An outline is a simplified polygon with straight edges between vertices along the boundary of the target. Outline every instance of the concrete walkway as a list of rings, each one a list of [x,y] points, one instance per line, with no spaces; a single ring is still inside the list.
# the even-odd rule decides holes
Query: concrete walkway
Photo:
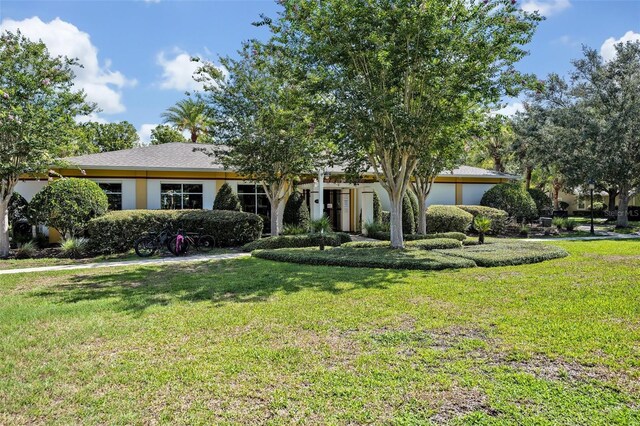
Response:
[[[207,255],[199,255],[183,257],[172,257],[148,259],[117,261],[112,262],[108,261],[82,264],[74,264],[36,267],[16,269],[10,269],[0,270],[0,275],[16,274],[21,273],[30,273],[54,271],[90,269],[120,267],[169,264],[176,263],[184,263],[199,262],[214,261],[232,259],[250,256],[250,253],[228,253],[230,254]]]

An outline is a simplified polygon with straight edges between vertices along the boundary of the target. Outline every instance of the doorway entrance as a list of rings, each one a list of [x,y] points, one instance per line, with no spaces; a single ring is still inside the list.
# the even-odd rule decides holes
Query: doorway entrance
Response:
[[[324,190],[323,194],[324,202],[323,211],[325,215],[330,219],[331,226],[334,231],[341,231],[341,205],[340,190],[330,190]]]

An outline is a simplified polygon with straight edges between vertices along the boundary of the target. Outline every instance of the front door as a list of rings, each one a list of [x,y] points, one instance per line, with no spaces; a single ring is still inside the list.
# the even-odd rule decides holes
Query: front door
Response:
[[[324,195],[324,214],[330,219],[331,226],[334,231],[341,231],[341,209],[340,190],[324,190],[323,197]]]

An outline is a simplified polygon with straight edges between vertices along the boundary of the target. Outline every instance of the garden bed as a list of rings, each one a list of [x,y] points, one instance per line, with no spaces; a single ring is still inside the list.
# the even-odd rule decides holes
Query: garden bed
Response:
[[[404,250],[395,250],[375,242],[369,246],[352,243],[342,247],[328,248],[322,251],[314,247],[290,249],[259,250],[252,252],[253,256],[264,259],[302,264],[401,269],[439,270],[446,269],[466,268],[479,266],[486,267],[516,265],[540,262],[567,256],[567,252],[559,247],[535,242],[516,242],[512,240],[491,242],[483,245],[474,245],[451,249],[426,250],[408,245]]]

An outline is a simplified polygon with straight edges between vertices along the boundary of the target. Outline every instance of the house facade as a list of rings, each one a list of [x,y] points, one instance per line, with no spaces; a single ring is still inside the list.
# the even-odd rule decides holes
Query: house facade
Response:
[[[69,168],[55,170],[63,176],[83,178],[94,180],[106,192],[111,210],[152,209],[212,209],[218,189],[227,182],[238,195],[244,211],[256,213],[269,218],[271,206],[261,186],[214,162],[202,149],[203,145],[184,143],[170,143],[109,152],[79,156],[66,159]],[[373,194],[377,192],[384,210],[389,210],[390,203],[386,192],[376,180],[374,175],[365,174],[358,184],[347,183],[341,169],[332,169],[320,174],[315,173],[303,176],[297,188],[304,194],[313,219],[325,214],[331,219],[334,229],[346,232],[358,232],[363,224],[373,219]],[[426,204],[461,204],[472,205],[479,204],[483,194],[495,184],[512,180],[518,177],[478,168],[462,166],[454,170],[438,175]],[[17,185],[16,190],[29,201],[43,187],[48,184],[48,180],[25,177]],[[52,240],[58,239],[56,235],[50,235]]]

